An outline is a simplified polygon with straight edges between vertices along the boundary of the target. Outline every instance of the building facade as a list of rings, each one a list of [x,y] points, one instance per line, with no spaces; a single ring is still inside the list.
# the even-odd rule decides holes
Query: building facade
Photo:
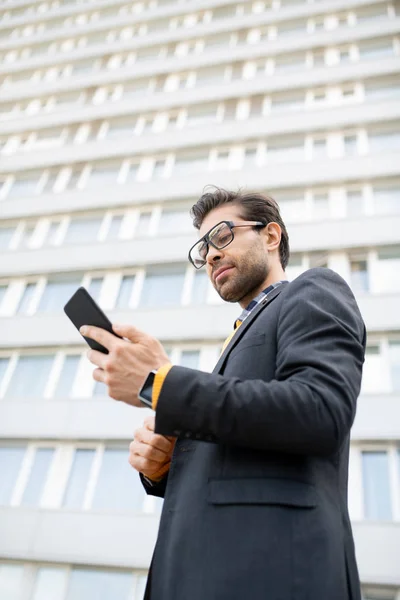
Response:
[[[95,384],[82,340],[61,309],[79,284],[88,288],[113,321],[131,322],[163,341],[174,363],[211,371],[238,311],[237,306],[223,305],[201,271],[196,272],[187,262],[187,249],[197,239],[187,211],[208,184],[268,191],[278,200],[289,231],[292,254],[287,274],[290,280],[311,266],[328,266],[342,275],[354,289],[369,332],[362,391],[351,439],[349,503],[365,600],[400,600],[400,2],[396,0],[142,0],[2,0],[0,12],[0,600],[140,600],[156,535],[162,502],[146,496],[127,461],[129,443],[147,413],[109,400],[102,384]]]

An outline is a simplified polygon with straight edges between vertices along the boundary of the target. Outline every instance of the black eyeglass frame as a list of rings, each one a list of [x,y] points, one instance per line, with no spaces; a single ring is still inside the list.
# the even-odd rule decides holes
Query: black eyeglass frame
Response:
[[[192,261],[191,254],[192,250],[201,242],[205,242],[207,248],[206,257],[209,250],[210,245],[214,247],[215,249],[220,250],[226,247],[234,241],[234,235],[233,228],[238,227],[249,227],[261,228],[266,227],[267,223],[262,221],[248,221],[240,224],[236,224],[232,221],[223,220],[215,225],[190,248],[188,255],[189,262],[197,269],[201,268],[205,265],[207,261],[205,259],[202,265],[198,266],[197,267],[193,259]],[[222,246],[218,246],[209,239],[209,234],[217,227],[222,224],[226,224],[229,228],[232,235],[232,239],[226,244]]]

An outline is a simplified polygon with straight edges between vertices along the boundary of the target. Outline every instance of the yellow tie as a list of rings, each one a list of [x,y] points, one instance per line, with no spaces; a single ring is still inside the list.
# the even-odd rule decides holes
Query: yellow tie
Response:
[[[235,323],[235,327],[233,331],[231,332],[227,338],[224,343],[221,352],[221,356],[224,351],[226,347],[229,343],[236,331],[240,326],[242,323],[243,322],[239,319],[237,319]]]

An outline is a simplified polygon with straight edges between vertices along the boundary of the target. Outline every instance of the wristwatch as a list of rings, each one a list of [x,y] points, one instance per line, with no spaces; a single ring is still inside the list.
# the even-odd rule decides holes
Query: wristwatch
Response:
[[[153,387],[155,376],[158,371],[154,370],[149,373],[144,384],[140,390],[138,396],[143,406],[147,407],[152,408],[152,397]]]

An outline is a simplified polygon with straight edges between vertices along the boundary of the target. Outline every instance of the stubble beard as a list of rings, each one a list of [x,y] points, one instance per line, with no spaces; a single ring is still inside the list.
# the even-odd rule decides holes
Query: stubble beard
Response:
[[[236,272],[230,276],[227,280],[218,287],[214,286],[220,297],[226,302],[237,303],[247,296],[251,296],[253,289],[255,293],[267,278],[270,271],[269,265],[265,255],[262,256],[262,260],[255,260],[254,254],[250,261],[248,256],[234,265]]]

